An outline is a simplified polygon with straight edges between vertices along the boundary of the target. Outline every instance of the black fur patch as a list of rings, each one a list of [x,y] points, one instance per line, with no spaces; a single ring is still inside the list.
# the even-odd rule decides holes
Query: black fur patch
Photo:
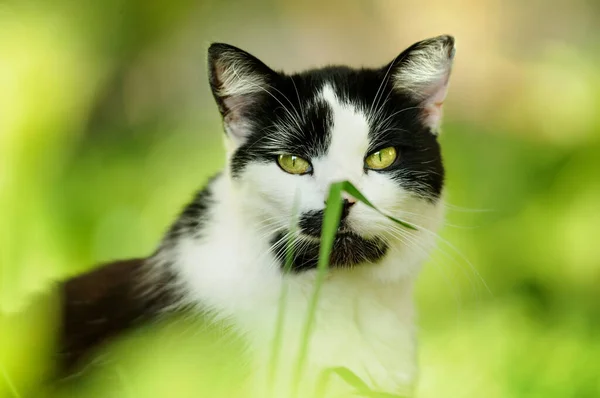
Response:
[[[201,235],[202,228],[208,220],[208,209],[215,203],[215,199],[212,194],[211,189],[211,184],[220,174],[212,177],[205,187],[197,192],[192,200],[184,209],[180,214],[178,218],[168,231],[164,240],[163,245],[176,241],[180,237],[186,235],[197,237]]]
[[[249,162],[274,162],[277,156],[281,154],[293,154],[308,159],[324,155],[331,140],[330,131],[333,123],[331,111],[325,102],[314,98],[315,91],[296,95],[294,86],[301,84],[301,78],[293,77],[282,78],[280,91],[272,90],[273,97],[267,96],[261,97],[263,102],[257,106],[253,114],[251,123],[256,132],[250,135],[245,142],[234,154],[231,161],[232,176],[237,179]],[[298,95],[304,95],[304,101],[299,102]],[[285,95],[282,90],[291,90]],[[299,82],[293,84],[292,79]],[[275,138],[276,145],[272,144]]]
[[[147,294],[142,293],[142,283],[147,265],[145,259],[134,259],[105,264],[92,271],[66,281],[62,286],[63,299],[62,316],[62,331],[60,341],[58,378],[65,377],[77,371],[88,361],[96,350],[117,336],[137,325],[155,318],[162,309],[176,302],[178,295],[172,288],[174,275],[170,274],[167,267],[153,280],[152,291]]]

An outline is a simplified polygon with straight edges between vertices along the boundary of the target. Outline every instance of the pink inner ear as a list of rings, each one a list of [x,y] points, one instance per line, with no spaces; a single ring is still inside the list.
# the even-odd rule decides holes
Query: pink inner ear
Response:
[[[248,123],[244,118],[243,111],[252,104],[253,97],[250,95],[240,95],[238,96],[231,96],[223,99],[224,111],[224,122],[227,133],[234,142],[239,145],[246,139],[249,132],[250,131]]]
[[[448,84],[448,75],[446,75],[441,85],[440,83],[424,101],[424,121],[434,132],[438,129],[441,122],[443,111],[443,104],[447,94]]]

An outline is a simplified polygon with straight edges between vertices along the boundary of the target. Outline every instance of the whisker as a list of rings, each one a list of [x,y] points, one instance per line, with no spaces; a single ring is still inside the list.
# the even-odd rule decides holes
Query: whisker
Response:
[[[460,259],[468,265],[471,271],[479,280],[483,285],[489,294],[493,295],[493,293],[489,287],[485,280],[479,272],[474,266],[466,257],[463,253],[458,250],[454,245],[447,240],[442,237],[438,234],[424,227],[417,224],[413,223],[418,230],[430,235],[430,236],[434,237],[439,241],[443,243],[455,253],[460,257]],[[443,254],[451,261],[457,265],[459,265],[461,269],[465,270],[464,269],[461,264],[457,261],[444,250],[438,246],[438,248],[442,254]],[[475,286],[473,282],[467,273],[466,275],[470,281],[473,287]]]
[[[390,64],[387,69],[383,79],[382,80],[379,86],[375,96],[372,104],[369,110],[368,114],[371,115],[372,113],[373,106],[375,106],[375,103],[378,99],[379,94],[383,86],[387,83],[389,74],[394,65],[395,65],[396,61],[400,55],[399,53]]]
[[[490,209],[483,209],[471,208],[463,207],[449,203],[446,201],[444,204],[446,208],[453,211],[460,212],[481,213],[489,212],[493,212],[496,210]]]
[[[421,251],[424,256],[429,258],[432,264],[434,264],[443,277],[448,288],[454,297],[456,305],[457,312],[461,312],[461,307],[462,297],[459,289],[455,287],[456,281],[454,277],[450,278],[446,272],[441,262],[429,254],[440,248],[434,244],[429,250],[425,247],[422,244],[417,238],[412,236],[404,231],[399,229],[390,231],[393,235],[408,247],[412,244]]]

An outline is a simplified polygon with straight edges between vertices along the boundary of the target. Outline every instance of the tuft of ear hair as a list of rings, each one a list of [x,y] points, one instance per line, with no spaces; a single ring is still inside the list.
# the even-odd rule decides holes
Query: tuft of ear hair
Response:
[[[391,77],[394,89],[407,95],[418,101],[423,108],[422,118],[425,124],[430,128],[433,133],[438,133],[442,115],[442,106],[447,94],[448,84],[455,53],[455,39],[449,35],[443,35],[415,43],[397,57],[390,67],[392,68]]]
[[[260,99],[269,93],[269,88],[277,74],[257,58],[239,48],[223,43],[212,43],[208,50],[208,61],[209,81],[214,98],[223,117],[226,132],[233,141],[238,144],[244,140],[250,131],[248,123],[249,118],[244,117],[253,107],[260,103]]]

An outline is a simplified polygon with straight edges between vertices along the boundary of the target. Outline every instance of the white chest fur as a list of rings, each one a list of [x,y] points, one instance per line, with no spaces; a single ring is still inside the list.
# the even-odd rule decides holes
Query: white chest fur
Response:
[[[373,390],[390,393],[404,393],[410,390],[416,374],[415,345],[411,284],[408,282],[377,286],[360,275],[354,274],[330,275],[323,285],[314,316],[314,321],[307,347],[304,366],[300,369],[299,390],[302,397],[311,397],[326,369],[345,367],[358,376]],[[298,376],[298,364],[311,296],[313,292],[312,274],[301,281],[297,279],[289,281],[283,313],[282,340],[274,376],[276,396],[291,396],[289,390]],[[251,318],[240,321],[248,324],[249,335],[254,342],[262,369],[272,359],[273,345],[273,332],[276,321],[274,317],[257,325]],[[352,391],[352,387],[336,376],[331,376],[327,388],[328,394]],[[269,379],[263,374],[258,376],[261,383]]]

